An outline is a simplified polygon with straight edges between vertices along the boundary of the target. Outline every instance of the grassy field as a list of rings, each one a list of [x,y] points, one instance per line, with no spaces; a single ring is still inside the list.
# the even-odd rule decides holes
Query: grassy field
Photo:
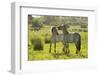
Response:
[[[79,32],[81,36],[81,55],[77,55],[75,54],[76,50],[76,48],[74,44],[75,43],[70,43],[69,46],[70,52],[70,56],[67,56],[67,55],[63,53],[62,49],[63,45],[62,42],[57,42],[56,48],[57,52],[58,53],[54,53],[54,49],[53,46],[55,45],[52,45],[52,53],[49,53],[49,51],[50,43],[48,42],[47,44],[45,41],[46,38],[50,38],[47,40],[50,40],[51,34],[50,29],[52,28],[48,26],[46,26],[37,31],[32,30],[31,31],[29,26],[28,41],[28,59],[29,61],[36,60],[50,60],[63,59],[67,59],[82,58],[87,58],[88,56],[88,32],[81,32],[83,31]],[[40,37],[42,41],[43,47],[43,49],[41,50],[34,50],[33,47],[34,49],[34,44],[32,43],[32,39]],[[70,28],[68,29],[70,29],[74,28],[72,27]]]

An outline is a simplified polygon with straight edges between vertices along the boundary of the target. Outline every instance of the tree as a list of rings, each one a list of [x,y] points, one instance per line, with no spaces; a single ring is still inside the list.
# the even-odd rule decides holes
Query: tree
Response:
[[[32,27],[41,27],[42,26],[39,20],[40,19],[33,18],[32,21]]]
[[[54,25],[56,25],[54,26],[59,25],[60,21],[60,17],[58,16],[44,16],[44,24],[51,25],[49,26]]]
[[[32,15],[28,15],[28,24],[32,24]]]

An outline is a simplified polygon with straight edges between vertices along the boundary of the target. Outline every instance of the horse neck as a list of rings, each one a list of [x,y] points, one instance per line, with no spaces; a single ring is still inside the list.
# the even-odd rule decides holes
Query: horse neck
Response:
[[[56,29],[56,35],[59,35],[58,31]]]
[[[52,34],[56,36],[56,35],[60,35],[59,34],[57,30],[53,30],[52,33]]]
[[[64,29],[63,32],[65,34],[69,34],[68,30]]]

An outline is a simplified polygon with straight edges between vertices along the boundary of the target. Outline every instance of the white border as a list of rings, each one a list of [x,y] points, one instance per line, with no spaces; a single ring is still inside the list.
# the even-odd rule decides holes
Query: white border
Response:
[[[82,68],[83,67],[83,68],[88,68],[88,67],[94,66],[95,63],[95,61],[94,61],[95,59],[94,58],[96,57],[93,55],[95,52],[94,52],[95,49],[93,45],[93,42],[95,43],[95,37],[97,37],[95,36],[95,32],[93,32],[93,29],[94,31],[97,31],[95,30],[96,29],[96,26],[94,26],[95,25],[95,12],[97,11],[94,8],[88,8],[86,7],[87,8],[79,7],[77,8],[77,7],[72,7],[70,6],[70,7],[68,6],[67,8],[63,8],[61,7],[61,8],[59,8],[58,7],[56,8],[57,7],[53,8],[53,7],[45,7],[45,6],[39,6],[38,8],[37,6],[34,6],[34,4],[28,4],[28,3],[12,3],[12,52],[11,51],[12,59],[11,59],[11,62],[12,64],[11,65],[12,65],[12,67],[11,70],[13,73],[22,73],[22,72],[43,72],[43,71],[46,72],[46,71],[50,71],[53,70],[54,71],[54,70],[62,70],[65,69],[65,70],[68,70],[68,69],[74,69],[78,67],[78,68]],[[54,15],[57,15],[58,14],[59,15],[60,11],[67,11],[68,9],[70,11],[74,10],[74,11],[81,11],[81,13],[85,11],[87,11],[87,12],[92,12],[92,13],[89,20],[91,20],[91,22],[89,22],[89,25],[94,25],[91,27],[89,26],[89,37],[92,37],[91,39],[89,39],[89,43],[92,46],[92,48],[90,47],[90,49],[89,50],[92,50],[91,57],[90,57],[90,60],[88,60],[86,59],[86,60],[68,60],[66,61],[66,60],[64,61],[63,60],[59,60],[59,61],[53,60],[53,61],[38,61],[38,62],[37,61],[33,62],[30,64],[30,62],[27,63],[27,61],[24,60],[26,58],[24,58],[26,56],[25,53],[21,52],[23,50],[23,47],[25,47],[26,45],[23,45],[23,40],[24,40],[25,43],[25,40],[27,41],[27,39],[24,40],[23,36],[24,37],[24,35],[26,36],[27,34],[25,35],[25,33],[27,33],[27,30],[24,29],[21,29],[23,27],[23,24],[20,23],[23,22],[23,16],[22,16],[23,14],[26,15],[28,14],[31,13],[31,14],[33,13],[35,14],[34,12],[36,12],[31,10],[31,12],[28,12],[28,10],[30,11],[29,9],[34,8],[39,10],[40,9],[42,11],[43,10],[44,11],[44,8],[45,10],[49,11],[49,10],[52,10],[52,11],[58,11],[59,10],[59,13],[55,13],[55,14],[53,13]],[[19,14],[22,12],[21,8],[27,8],[27,7],[30,7],[27,9],[26,13]],[[42,13],[40,12],[37,13],[40,14],[40,15],[43,14],[43,12]],[[80,14],[80,16],[83,16],[84,15],[84,13],[83,14]],[[25,28],[27,28],[27,25],[25,24]],[[61,66],[61,65],[65,65],[66,64],[67,66]],[[44,15],[48,13],[44,12]],[[24,17],[24,20],[26,17]],[[71,63],[72,65],[70,66]],[[62,13],[60,15],[62,15]],[[21,38],[23,38],[23,40]],[[22,41],[22,43],[20,43]],[[93,58],[92,56],[94,56]],[[75,14],[72,14],[75,15]],[[86,14],[85,14],[86,17]],[[23,30],[24,30],[24,33]],[[93,42],[90,41],[93,41]],[[77,15],[77,13],[76,14]],[[92,17],[92,16],[94,16]],[[78,66],[77,65],[78,64]],[[74,12],[73,12],[74,13]],[[50,14],[50,13],[49,14]],[[51,13],[52,14],[52,13]],[[90,13],[89,13],[90,14]],[[87,14],[88,15],[88,14]],[[22,16],[22,17],[21,16]],[[91,24],[92,23],[92,24]],[[21,25],[21,26],[20,26]],[[22,33],[21,32],[22,32]],[[26,42],[27,43],[27,42]],[[21,47],[22,47],[22,48]],[[21,50],[21,51],[20,50]],[[23,54],[24,54],[24,55]],[[25,55],[25,56],[24,55]],[[22,57],[22,58],[21,58]],[[21,58],[21,59],[20,58]],[[24,59],[23,58],[24,58]],[[35,68],[35,69],[34,69]]]

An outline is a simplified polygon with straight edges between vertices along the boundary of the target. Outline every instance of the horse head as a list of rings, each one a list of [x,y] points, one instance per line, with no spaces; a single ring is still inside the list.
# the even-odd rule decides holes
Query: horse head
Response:
[[[67,31],[68,25],[67,24],[63,24],[60,26],[58,26],[58,30],[62,30],[64,34],[65,33],[68,33],[68,29]]]

